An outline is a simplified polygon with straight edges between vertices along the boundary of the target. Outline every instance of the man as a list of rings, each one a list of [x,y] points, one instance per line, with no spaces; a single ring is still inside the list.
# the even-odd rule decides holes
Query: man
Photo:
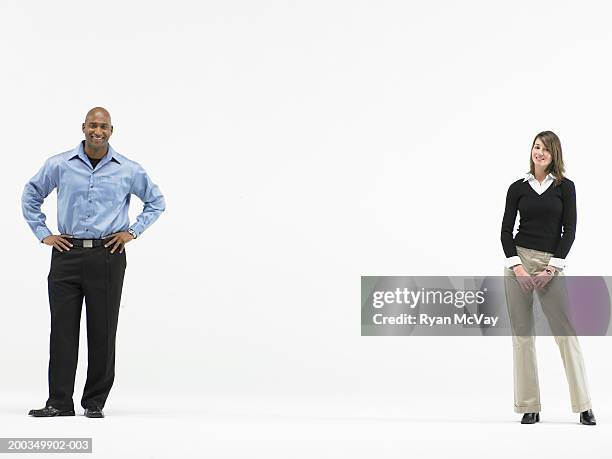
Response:
[[[153,183],[140,165],[115,151],[108,142],[113,132],[110,114],[104,108],[96,107],[88,112],[81,128],[86,138],[72,150],[52,156],[25,186],[22,198],[23,215],[37,238],[45,244],[52,247],[51,266],[48,278],[48,288],[51,316],[50,351],[48,375],[49,397],[44,408],[30,411],[29,415],[37,417],[74,416],[73,393],[78,354],[80,319],[83,297],[86,303],[88,352],[88,365],[87,378],[81,403],[88,418],[104,418],[103,408],[114,380],[115,342],[121,293],[126,265],[125,244],[139,237],[159,216],[165,209],[165,200],[159,188]],[[53,189],[57,189],[57,211],[59,235],[53,235],[45,224],[46,218],[40,206]],[[132,193],[144,202],[143,210],[133,225],[129,224],[128,209]]]

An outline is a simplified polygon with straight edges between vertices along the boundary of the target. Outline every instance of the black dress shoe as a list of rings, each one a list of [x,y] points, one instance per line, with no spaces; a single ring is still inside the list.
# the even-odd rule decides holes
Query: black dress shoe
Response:
[[[591,409],[586,410],[580,413],[580,423],[586,425],[596,425],[596,421],[593,413]]]
[[[29,411],[28,415],[35,417],[46,417],[67,416],[75,416],[75,412],[74,409],[66,410],[60,410],[51,406],[46,406],[45,408],[39,409],[34,409]]]
[[[99,409],[91,408],[93,409],[86,408],[84,412],[84,415],[89,418],[104,418],[104,414],[102,410],[103,409]]]
[[[535,413],[525,413],[522,418],[521,423],[522,424],[535,424],[535,423],[540,421],[540,419],[539,412]]]

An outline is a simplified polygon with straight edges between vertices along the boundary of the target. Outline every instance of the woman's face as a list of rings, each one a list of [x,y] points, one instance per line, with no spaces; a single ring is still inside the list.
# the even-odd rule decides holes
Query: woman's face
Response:
[[[538,138],[535,142],[532,148],[532,159],[535,165],[542,167],[545,169],[550,165],[552,161],[552,157],[550,153],[546,148],[543,142]]]

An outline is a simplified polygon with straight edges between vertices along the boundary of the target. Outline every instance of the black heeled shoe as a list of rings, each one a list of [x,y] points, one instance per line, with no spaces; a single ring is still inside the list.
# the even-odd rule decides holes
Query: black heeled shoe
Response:
[[[580,413],[580,423],[586,425],[596,425],[596,422],[595,417],[591,409],[586,410]]]
[[[522,424],[535,424],[535,423],[540,421],[539,411],[535,413],[525,413],[522,418],[521,423]]]

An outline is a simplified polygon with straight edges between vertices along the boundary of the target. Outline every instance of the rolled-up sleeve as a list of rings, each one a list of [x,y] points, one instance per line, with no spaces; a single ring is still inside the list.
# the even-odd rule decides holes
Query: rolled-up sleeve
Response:
[[[57,187],[57,172],[50,158],[45,163],[39,171],[25,185],[22,196],[22,213],[27,223],[40,242],[52,233],[46,225],[46,215],[42,212],[41,207],[45,198]]]
[[[136,217],[136,222],[129,227],[139,236],[152,224],[154,223],[165,209],[166,206],[165,199],[159,187],[154,184],[141,165],[136,165],[136,169],[134,178],[130,192],[138,197],[144,204],[142,212]]]

